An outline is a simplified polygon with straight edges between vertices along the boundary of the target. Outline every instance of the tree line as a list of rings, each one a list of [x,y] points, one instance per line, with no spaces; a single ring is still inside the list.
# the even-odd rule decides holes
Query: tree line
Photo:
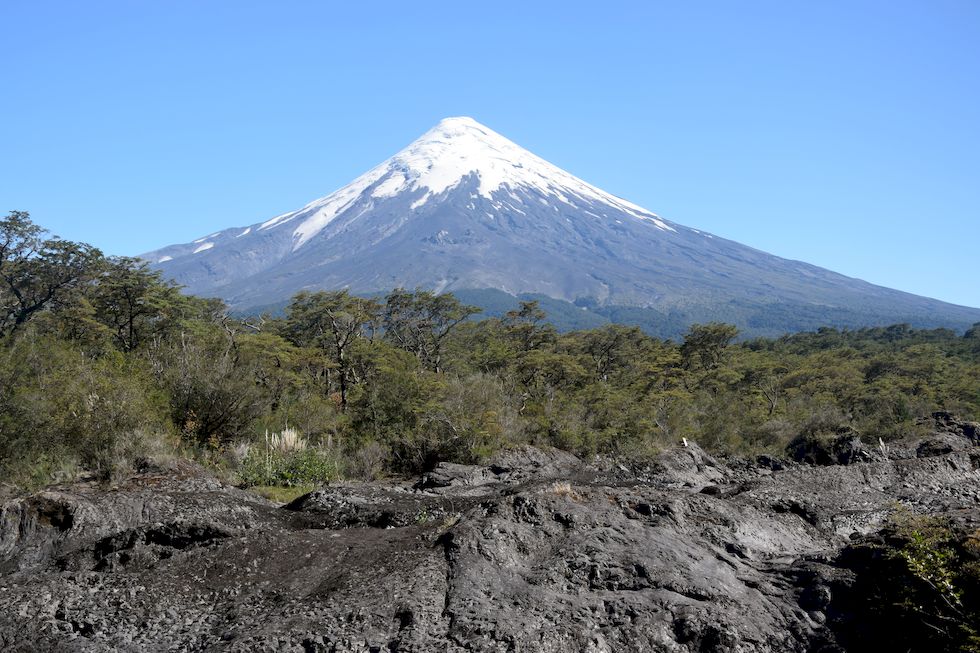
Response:
[[[734,326],[717,323],[692,325],[679,343],[653,337],[634,327],[617,325],[559,334],[535,301],[522,302],[501,318],[478,319],[479,310],[448,294],[396,289],[383,298],[360,297],[343,290],[298,293],[282,315],[232,319],[222,301],[189,296],[137,258],[106,257],[94,247],[53,238],[21,211],[0,220],[0,474],[14,484],[30,487],[84,472],[106,478],[168,458],[191,457],[247,484],[292,485],[343,477],[365,478],[420,471],[440,461],[477,462],[501,448],[524,443],[555,446],[582,455],[646,456],[685,437],[717,453],[779,452],[795,436],[831,434],[849,427],[887,440],[923,431],[922,419],[940,408],[975,419],[980,413],[980,324],[961,335],[944,329],[920,330],[903,325],[855,330],[827,330],[740,342]]]

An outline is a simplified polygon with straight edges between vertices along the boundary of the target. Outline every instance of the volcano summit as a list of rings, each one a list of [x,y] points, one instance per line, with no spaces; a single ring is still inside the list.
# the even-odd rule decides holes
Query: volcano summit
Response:
[[[194,294],[221,297],[239,311],[283,304],[299,290],[348,288],[351,292],[368,294],[402,287],[454,292],[491,289],[512,295],[535,294],[578,304],[582,309],[607,315],[616,308],[676,323],[724,319],[756,334],[800,330],[823,325],[852,326],[906,322],[919,326],[965,327],[980,320],[980,311],[877,286],[801,262],[788,260],[660,218],[657,214],[598,189],[533,154],[472,119],[461,117],[444,119],[402,151],[335,192],[265,222],[223,230],[187,244],[170,245],[142,257]]]

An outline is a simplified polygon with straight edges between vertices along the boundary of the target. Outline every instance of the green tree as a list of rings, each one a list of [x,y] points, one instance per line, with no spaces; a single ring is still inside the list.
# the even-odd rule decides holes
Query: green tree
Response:
[[[719,367],[724,361],[724,356],[728,347],[738,334],[737,328],[733,325],[715,322],[706,324],[695,324],[690,327],[681,346],[681,353],[685,366],[691,369],[713,370]]]
[[[359,340],[374,332],[381,308],[374,300],[352,296],[346,290],[330,292],[298,293],[287,308],[286,317],[282,327],[283,334],[296,345],[316,347],[328,353],[336,367],[335,377],[339,396],[339,405],[342,412],[347,410],[350,389],[358,380],[349,355],[352,346]]]
[[[165,331],[178,325],[185,306],[190,300],[182,296],[176,286],[163,281],[160,272],[150,270],[146,263],[134,258],[116,257],[108,260],[90,293],[95,316],[112,331],[117,346],[124,352],[136,350],[152,337],[162,335]]]
[[[100,251],[88,245],[47,237],[43,229],[31,222],[28,212],[12,211],[0,223],[0,337],[12,334],[21,328],[36,314],[66,300],[78,287],[92,277],[103,258]]]
[[[585,332],[580,335],[581,347],[591,360],[597,379],[602,382],[608,382],[611,376],[635,367],[636,363],[642,359],[643,351],[651,339],[636,327],[619,325],[609,325]]]
[[[370,345],[362,340],[352,347],[349,359],[356,368],[358,377],[363,381],[351,391],[349,417],[359,445],[376,442],[386,447],[392,457],[391,466],[398,471],[422,471],[445,457],[438,434],[425,426],[427,417],[432,415],[436,409],[441,383],[439,376],[422,368],[415,356],[386,342],[376,342]]]
[[[509,311],[502,320],[505,334],[514,345],[517,352],[522,353],[532,351],[554,343],[556,339],[556,332],[553,326],[545,322],[547,315],[539,306],[539,302],[535,301],[521,301],[517,310]]]
[[[444,343],[455,327],[472,315],[480,311],[478,307],[462,305],[452,294],[437,294],[417,288],[414,293],[401,289],[397,289],[387,296],[383,314],[384,337],[400,348],[413,353],[424,366],[435,372],[441,372]]]

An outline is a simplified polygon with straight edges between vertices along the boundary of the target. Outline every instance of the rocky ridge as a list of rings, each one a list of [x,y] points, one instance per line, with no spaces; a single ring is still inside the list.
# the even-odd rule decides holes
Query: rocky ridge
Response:
[[[947,515],[959,528],[980,528],[980,457],[974,424],[938,417],[933,437],[872,447],[853,440],[829,444],[834,451],[859,449],[842,464],[815,465],[773,458],[716,460],[694,445],[672,448],[647,465],[580,459],[558,451],[523,448],[504,452],[485,466],[443,464],[414,482],[328,485],[283,507],[219,482],[187,463],[172,472],[139,474],[111,488],[79,483],[9,500],[0,508],[0,649],[7,651],[820,651],[863,650],[848,594],[861,575],[846,553],[876,535],[896,505],[918,513]]]

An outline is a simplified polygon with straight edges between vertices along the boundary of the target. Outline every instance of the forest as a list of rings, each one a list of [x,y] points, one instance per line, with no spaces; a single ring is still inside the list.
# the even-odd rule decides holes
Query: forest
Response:
[[[823,329],[768,339],[741,339],[735,326],[717,323],[692,325],[677,342],[650,336],[636,327],[617,325],[560,333],[535,301],[523,301],[500,318],[479,319],[479,310],[448,294],[399,289],[379,298],[358,297],[343,290],[299,293],[280,316],[232,317],[222,301],[187,296],[137,258],[107,257],[93,247],[52,237],[23,211],[0,218],[0,476],[9,487],[33,488],[86,475],[107,481],[134,470],[191,459],[242,486],[302,488],[318,482],[418,473],[440,461],[475,462],[517,444],[551,445],[584,457],[603,455],[641,459],[686,438],[717,454],[780,454],[792,439],[851,432],[886,441],[925,432],[930,414],[942,409],[972,420],[980,416],[980,324],[961,334],[945,329],[916,329],[904,324],[852,330]]]

